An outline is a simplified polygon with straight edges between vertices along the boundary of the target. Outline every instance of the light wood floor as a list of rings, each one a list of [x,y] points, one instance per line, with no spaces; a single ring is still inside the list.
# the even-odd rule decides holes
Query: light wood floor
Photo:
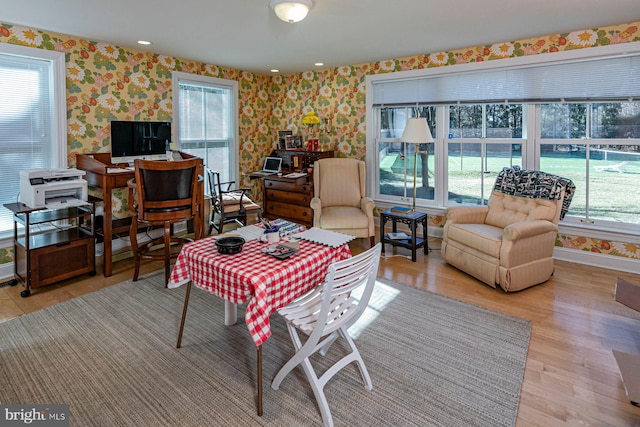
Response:
[[[438,240],[429,243],[436,249],[427,256],[420,253],[415,264],[405,257],[410,255],[407,249],[387,247],[386,257],[381,261],[379,275],[388,279],[532,321],[532,332],[516,426],[640,426],[640,408],[632,405],[628,402],[611,349],[640,354],[640,314],[613,300],[615,282],[618,276],[640,286],[640,275],[624,273],[560,261],[556,262],[555,274],[547,283],[510,295],[489,287],[445,264],[440,257]],[[114,263],[114,275],[104,279],[100,265],[96,277],[83,276],[36,290],[27,298],[19,297],[21,286],[0,288],[0,321],[4,321],[113,284],[129,279],[132,273],[130,259],[125,259]],[[369,246],[362,238],[352,244],[352,253],[358,253]],[[161,268],[159,263],[144,263],[141,274]]]

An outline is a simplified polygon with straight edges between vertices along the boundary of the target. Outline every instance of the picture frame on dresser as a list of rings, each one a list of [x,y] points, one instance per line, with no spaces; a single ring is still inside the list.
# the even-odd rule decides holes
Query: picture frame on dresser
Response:
[[[302,136],[300,135],[289,135],[285,136],[285,149],[288,150],[298,150],[302,148]]]
[[[285,149],[286,147],[285,142],[285,138],[288,136],[292,136],[294,131],[290,130],[279,130],[278,133],[278,148],[281,149]]]

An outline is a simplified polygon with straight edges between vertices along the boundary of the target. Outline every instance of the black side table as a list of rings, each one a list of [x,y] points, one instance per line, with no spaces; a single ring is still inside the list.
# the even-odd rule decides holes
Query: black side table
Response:
[[[386,252],[384,244],[388,243],[394,246],[401,246],[412,250],[412,262],[416,262],[416,250],[422,246],[426,256],[429,250],[427,239],[427,213],[415,211],[407,214],[397,213],[388,209],[380,213],[380,240],[382,243],[382,253]],[[402,223],[408,225],[411,231],[411,235],[406,239],[390,239],[385,232],[385,223],[390,220],[392,223],[392,232],[397,233],[397,223]],[[418,223],[422,223],[422,231],[423,237],[418,237],[416,232]]]

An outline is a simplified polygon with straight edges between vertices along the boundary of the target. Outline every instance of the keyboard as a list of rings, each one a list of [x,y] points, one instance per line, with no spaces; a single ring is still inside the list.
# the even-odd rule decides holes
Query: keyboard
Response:
[[[254,176],[267,176],[276,174],[276,172],[271,172],[261,171],[257,171],[259,172],[254,172],[249,175]]]

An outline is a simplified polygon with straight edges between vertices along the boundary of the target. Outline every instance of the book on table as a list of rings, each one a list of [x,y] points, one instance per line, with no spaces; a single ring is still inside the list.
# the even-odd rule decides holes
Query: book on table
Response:
[[[410,236],[403,232],[389,232],[391,233],[387,233],[387,238],[393,240],[407,240],[411,237]]]
[[[412,213],[412,209],[410,208],[398,206],[394,206],[389,210],[393,213],[398,213],[407,215],[411,213]]]

